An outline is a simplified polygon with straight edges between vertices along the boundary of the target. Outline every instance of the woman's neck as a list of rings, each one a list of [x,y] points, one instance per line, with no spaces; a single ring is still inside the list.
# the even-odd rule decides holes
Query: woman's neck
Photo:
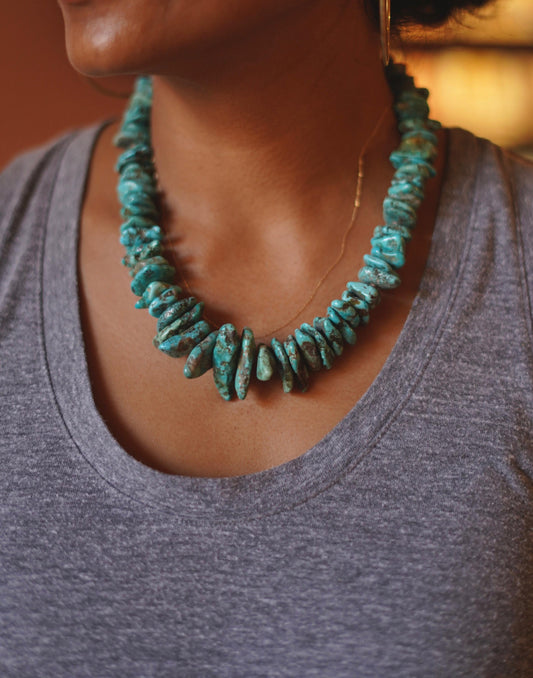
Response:
[[[297,13],[224,45],[220,45],[190,59],[178,75],[167,72],[154,78],[152,137],[159,179],[165,198],[169,224],[166,228],[174,229],[178,214],[182,224],[190,218],[208,234],[213,228],[221,239],[226,231],[254,236],[273,228],[306,233],[321,221],[321,212],[342,214],[342,204],[349,205],[352,199],[359,152],[385,109],[390,108],[392,100],[377,54],[378,41],[359,3],[345,3],[343,10],[324,10],[324,2]],[[388,172],[387,155],[394,145],[396,133],[391,112],[384,123],[373,152]]]

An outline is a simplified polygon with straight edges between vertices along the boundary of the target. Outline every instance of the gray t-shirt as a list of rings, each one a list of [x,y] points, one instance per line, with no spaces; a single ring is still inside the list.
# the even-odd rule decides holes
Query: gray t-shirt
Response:
[[[95,130],[90,128],[17,160],[0,178],[0,676],[53,678],[158,677],[436,678],[533,676],[533,369],[531,296],[533,292],[533,167],[464,132],[451,130],[448,163],[429,260],[409,317],[384,368],[354,409],[320,442],[301,457],[272,470],[236,478],[208,479],[165,475],[138,463],[116,443],[96,409],[91,394],[79,317],[76,264],[79,211]]]

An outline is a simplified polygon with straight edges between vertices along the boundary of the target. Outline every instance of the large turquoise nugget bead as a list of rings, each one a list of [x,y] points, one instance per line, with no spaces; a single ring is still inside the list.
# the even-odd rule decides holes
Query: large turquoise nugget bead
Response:
[[[399,277],[388,263],[379,258],[372,255],[364,255],[364,260],[367,265],[360,270],[358,276],[361,282],[367,283],[378,287],[382,289],[392,289],[398,286],[401,281]]]
[[[333,300],[330,307],[354,330],[360,325],[360,317],[352,303],[350,301],[342,300]]]
[[[235,391],[239,399],[242,400],[246,398],[252,374],[255,359],[256,349],[255,341],[252,329],[246,327],[243,330],[241,341],[241,350],[237,365],[235,379]]]
[[[176,285],[172,285],[166,290],[165,290],[151,301],[148,307],[149,314],[156,318],[158,318],[172,305],[177,302],[182,291],[180,287]]]
[[[155,281],[157,282],[150,283],[145,290],[141,298],[135,303],[135,308],[141,309],[148,308],[153,301],[157,298],[164,292],[169,289],[173,287],[171,283],[161,282]]]
[[[297,328],[294,333],[294,337],[309,368],[313,371],[319,371],[322,367],[322,363],[319,351],[314,339],[299,328]]]
[[[349,281],[346,286],[348,291],[354,296],[360,298],[368,304],[369,308],[373,308],[379,304],[381,296],[378,289],[377,289],[371,285],[360,282]]]
[[[157,324],[157,331],[160,332],[166,327],[174,322],[186,312],[193,308],[196,305],[197,301],[195,297],[189,297],[177,301],[172,304],[159,316]]]
[[[274,355],[269,347],[264,344],[259,344],[257,351],[256,374],[258,380],[263,381],[267,381],[272,378],[276,364]]]
[[[334,358],[334,354],[326,340],[321,333],[308,323],[303,323],[301,326],[301,330],[313,339],[319,351],[322,365],[325,369],[329,370],[333,366]]]
[[[204,319],[191,327],[181,334],[174,336],[159,344],[157,348],[171,357],[182,357],[186,355],[211,332],[211,328]]]
[[[174,279],[175,269],[162,257],[158,256],[147,260],[139,262],[132,271],[134,277],[131,284],[131,289],[133,293],[140,297],[142,296],[146,288],[150,283],[155,281],[166,282],[170,282]]]
[[[340,356],[343,352],[344,345],[342,335],[328,318],[316,317],[313,322],[313,325],[316,330],[321,333],[326,340],[328,344],[335,354],[335,355]]]
[[[231,323],[227,323],[219,329],[213,353],[213,375],[215,384],[222,398],[227,401],[232,398],[237,364],[241,343],[240,338],[236,329]]]
[[[301,391],[305,392],[308,387],[309,375],[308,370],[299,349],[295,339],[292,335],[288,335],[283,345],[291,367],[294,373],[298,385]]]
[[[342,296],[342,300],[349,301],[356,310],[359,317],[360,324],[368,325],[369,319],[369,305],[362,299],[353,295],[348,289],[343,292]]]
[[[179,334],[183,334],[184,331],[201,320],[204,306],[204,302],[199,302],[190,310],[182,314],[179,318],[169,325],[168,325],[157,334],[153,341],[154,345],[157,346],[171,337]]]
[[[351,326],[340,316],[337,313],[332,307],[328,307],[328,317],[331,321],[337,328],[341,334],[344,340],[351,345],[355,345],[357,340],[357,336],[355,332]]]
[[[199,377],[212,368],[212,356],[218,332],[213,331],[192,349],[184,365],[184,373],[185,377],[190,379]]]
[[[271,341],[271,346],[277,361],[278,370],[282,381],[282,386],[285,393],[291,392],[294,386],[294,375],[289,360],[282,343],[274,337]]]

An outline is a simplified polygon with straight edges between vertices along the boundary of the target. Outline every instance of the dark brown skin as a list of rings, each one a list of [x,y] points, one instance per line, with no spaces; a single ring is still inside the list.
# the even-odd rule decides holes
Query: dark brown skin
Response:
[[[378,36],[358,0],[210,0],[153,2],[149,0],[89,0],[79,5],[63,6],[70,58],[77,69],[89,73],[154,72],[153,145],[166,208],[163,221],[193,293],[205,302],[209,319],[252,327],[259,340],[266,340],[304,304],[317,281],[336,258],[352,212],[358,155],[372,128],[391,100],[379,60]],[[415,297],[427,256],[439,195],[445,152],[441,135],[438,178],[430,182],[399,289],[386,294],[354,348],[348,347],[330,372],[313,375],[309,393],[284,395],[279,380],[266,384],[253,383],[246,401],[223,402],[208,374],[190,382],[182,375],[183,361],[170,359],[151,346],[156,324],[146,311],[135,310],[127,272],[119,263],[123,253],[117,235],[120,222],[113,167],[117,154],[111,143],[114,129],[106,128],[95,149],[82,217],[79,259],[83,326],[96,405],[119,443],[138,460],[164,472],[200,476],[228,476],[256,472],[296,458],[319,441],[350,410],[374,380],[394,346]],[[276,334],[281,340],[301,323],[321,314],[359,269],[375,225],[381,222],[381,204],[393,173],[387,157],[398,141],[393,115],[389,112],[368,152],[361,208],[342,260],[330,274],[309,307]]]

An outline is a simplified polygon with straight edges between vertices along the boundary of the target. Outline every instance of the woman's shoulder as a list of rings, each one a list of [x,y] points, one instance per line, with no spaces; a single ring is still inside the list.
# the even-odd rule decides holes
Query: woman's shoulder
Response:
[[[67,132],[37,147],[28,150],[15,157],[0,173],[0,236],[4,235],[14,221],[19,221],[29,205],[44,204],[50,201],[52,190],[61,164],[68,149],[76,146],[77,142],[91,142],[97,137],[101,124],[85,128]],[[69,160],[72,170],[88,163],[88,157],[86,153],[72,154]]]

